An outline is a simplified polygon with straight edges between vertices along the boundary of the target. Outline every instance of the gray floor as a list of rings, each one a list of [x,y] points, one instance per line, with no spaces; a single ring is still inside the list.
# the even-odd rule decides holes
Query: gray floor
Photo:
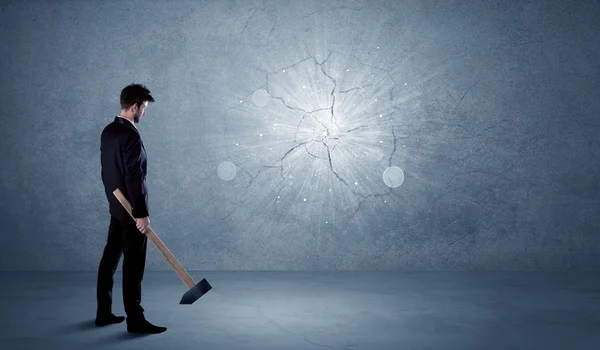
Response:
[[[205,277],[214,288],[192,305],[178,305],[179,300],[186,289],[174,272],[147,272],[143,284],[143,303],[148,321],[168,327],[167,333],[147,336],[129,336],[124,323],[100,328],[94,326],[96,276],[94,272],[1,272],[0,307],[0,349],[56,349],[75,348],[148,349],[352,349],[595,349],[600,349],[600,272],[492,272],[484,273],[444,272],[416,273],[364,272],[189,272],[197,282]],[[120,270],[115,277],[113,313],[123,315]]]

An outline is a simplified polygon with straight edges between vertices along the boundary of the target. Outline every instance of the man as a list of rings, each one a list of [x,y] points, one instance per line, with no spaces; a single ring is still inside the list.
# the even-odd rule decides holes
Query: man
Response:
[[[96,326],[102,326],[123,322],[126,318],[112,314],[112,299],[113,277],[122,254],[124,254],[122,287],[124,307],[127,315],[127,330],[131,333],[148,333],[153,334],[165,332],[167,328],[154,326],[146,320],[143,314],[144,310],[141,305],[141,286],[145,265],[147,241],[146,233],[150,223],[148,209],[148,199],[146,185],[147,166],[145,149],[136,126],[145,114],[148,102],[155,102],[149,91],[144,85],[132,84],[122,89],[120,97],[121,111],[114,121],[105,127],[101,135],[101,175],[109,205],[109,210],[111,217],[107,241],[99,267],[97,283],[97,303]],[[118,187],[131,204],[133,220],[113,193]]]

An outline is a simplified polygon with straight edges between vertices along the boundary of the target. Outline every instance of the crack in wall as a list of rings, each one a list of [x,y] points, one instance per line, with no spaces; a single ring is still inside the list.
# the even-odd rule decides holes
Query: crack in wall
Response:
[[[348,127],[340,126],[336,103],[339,96],[375,88],[384,81],[391,78],[394,70],[390,69],[385,69],[364,63],[353,53],[348,54],[333,50],[328,50],[325,58],[320,61],[307,50],[307,56],[285,67],[272,71],[259,70],[265,74],[265,84],[259,88],[265,89],[271,99],[280,103],[285,108],[293,112],[300,112],[299,120],[296,126],[293,138],[294,145],[283,151],[276,164],[262,165],[262,168],[255,176],[241,166],[242,171],[250,178],[247,188],[251,186],[256,178],[261,175],[263,170],[279,169],[279,177],[283,182],[277,193],[276,204],[280,199],[280,194],[287,186],[287,180],[284,169],[291,156],[298,151],[303,150],[302,154],[308,157],[325,161],[328,170],[346,190],[353,194],[357,200],[353,205],[354,209],[347,219],[346,224],[355,217],[366,202],[373,199],[390,196],[398,197],[393,188],[387,188],[382,191],[370,192],[366,194],[352,188],[349,179],[339,171],[335,151],[337,147],[345,143],[345,138],[352,133],[368,130],[373,126],[380,127],[384,125],[361,120],[359,124]],[[329,102],[328,106],[319,106],[311,108],[286,101],[285,95],[279,95],[272,90],[272,77],[289,69],[294,69],[305,63],[311,63],[332,85],[328,90]],[[398,129],[403,126],[395,122],[395,116],[401,109],[398,104],[403,102],[394,95],[398,88],[395,83],[389,89],[389,100],[391,112],[387,114],[387,123],[386,127],[391,135],[391,149],[388,154],[387,164],[390,168],[394,163],[394,159],[399,150],[399,140],[419,138],[428,126],[440,126],[448,128],[454,128],[464,131],[466,135],[454,135],[453,140],[482,138],[487,131],[501,126],[506,119],[502,120],[494,125],[485,127],[476,133],[475,127],[469,128],[457,123],[439,122],[430,120],[422,121],[418,127],[407,135],[398,134]],[[375,82],[367,82],[358,86],[352,86],[341,89],[336,75],[326,66],[334,54],[349,57],[366,69],[381,72],[381,77]],[[449,114],[454,115],[466,97],[479,83],[479,78],[466,89],[451,110]],[[307,139],[300,136],[301,128],[309,122],[313,137]],[[329,117],[329,125],[317,117],[317,113],[328,111]],[[312,145],[318,145],[323,148],[325,155],[321,155],[310,149]],[[457,173],[450,179],[452,180],[457,176],[477,172],[482,172],[486,170],[473,170]],[[259,10],[255,10],[247,20],[242,33],[247,27],[249,22]],[[459,159],[464,162],[476,154],[470,154]],[[276,18],[269,34],[269,38],[277,25]],[[492,175],[499,176],[503,171]],[[317,11],[307,16],[315,14],[321,11]]]

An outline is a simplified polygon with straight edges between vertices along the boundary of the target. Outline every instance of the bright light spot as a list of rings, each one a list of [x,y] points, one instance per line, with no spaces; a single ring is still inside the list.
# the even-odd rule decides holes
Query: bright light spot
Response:
[[[353,183],[356,185],[358,185],[358,182]]]
[[[391,166],[393,167],[388,167],[383,173],[383,180],[384,182],[388,187],[395,188],[399,186],[403,183],[404,179],[404,173],[400,168],[396,166]]]
[[[219,178],[225,181],[228,181],[234,179],[236,175],[236,166],[232,163],[228,161],[226,161],[219,164],[217,171]]]
[[[304,197],[303,201],[307,201],[306,197],[305,199]]]
[[[263,137],[263,134],[261,133],[258,135],[261,137]]]

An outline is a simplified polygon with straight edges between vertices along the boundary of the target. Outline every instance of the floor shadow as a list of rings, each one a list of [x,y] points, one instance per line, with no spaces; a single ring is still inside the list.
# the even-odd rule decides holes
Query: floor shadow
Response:
[[[77,322],[60,327],[57,331],[58,333],[63,334],[71,334],[76,333],[93,330],[98,328],[95,324],[95,319],[88,319],[90,320],[86,320]]]
[[[120,343],[125,342],[129,340],[144,338],[153,334],[137,334],[129,333],[125,331],[126,332],[120,332],[116,334],[113,334],[99,341],[98,343],[107,345]]]

